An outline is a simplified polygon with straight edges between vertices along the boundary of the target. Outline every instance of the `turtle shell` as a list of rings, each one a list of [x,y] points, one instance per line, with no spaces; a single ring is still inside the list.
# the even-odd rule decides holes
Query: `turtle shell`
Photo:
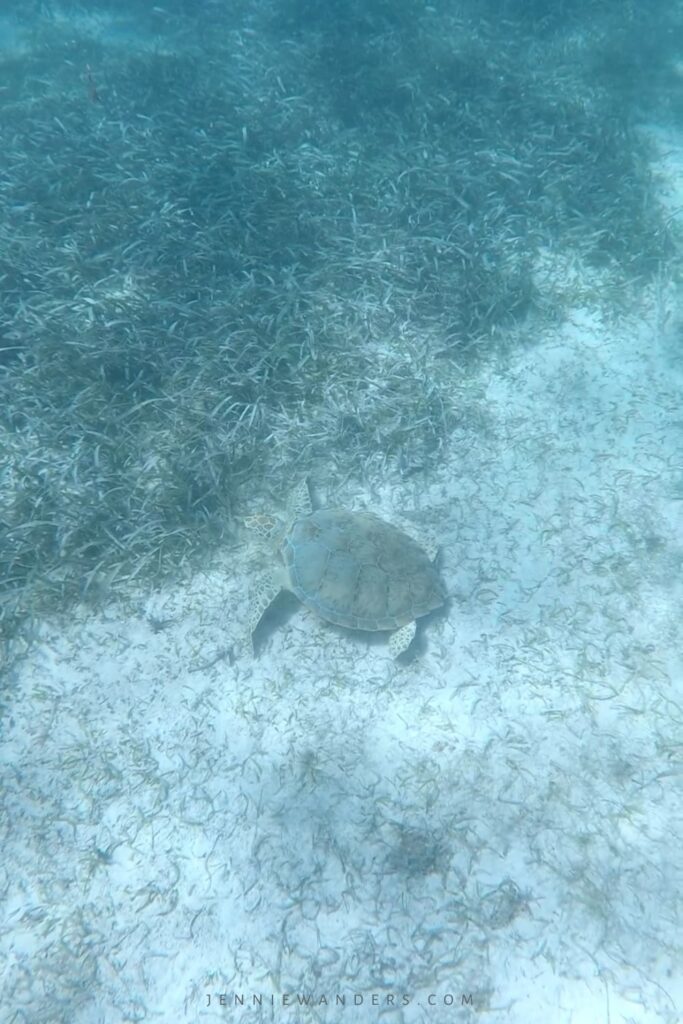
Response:
[[[444,587],[432,562],[418,543],[398,528],[367,512],[353,512],[337,509],[322,509],[298,518],[284,539],[281,550],[291,589],[302,602],[328,621],[346,627],[371,631],[396,629],[442,605],[446,599]]]

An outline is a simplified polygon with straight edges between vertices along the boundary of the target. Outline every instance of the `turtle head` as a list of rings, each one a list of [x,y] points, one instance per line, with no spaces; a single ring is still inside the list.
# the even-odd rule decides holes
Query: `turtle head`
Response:
[[[300,517],[312,511],[312,506],[307,485],[304,480],[297,486],[289,497],[285,510],[281,516],[264,513],[247,516],[243,521],[245,527],[255,532],[261,538],[276,548],[279,548],[294,522]]]
[[[258,536],[271,543],[276,542],[285,530],[285,523],[279,518],[270,514],[262,514],[249,515],[243,520],[244,526],[248,529],[255,532]]]

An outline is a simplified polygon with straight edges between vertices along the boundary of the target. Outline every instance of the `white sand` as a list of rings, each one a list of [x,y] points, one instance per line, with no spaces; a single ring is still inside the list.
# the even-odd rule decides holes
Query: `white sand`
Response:
[[[447,613],[423,625],[416,658],[397,667],[383,644],[328,627],[303,608],[275,618],[263,634],[258,658],[235,646],[245,625],[246,550],[227,551],[215,571],[178,590],[130,601],[130,607],[45,625],[10,688],[11,720],[2,750],[0,986],[4,995],[3,1020],[95,1022],[146,1020],[447,1022],[472,1019],[520,1024],[674,1023],[683,1011],[683,570],[683,356],[670,287],[637,296],[632,314],[611,321],[588,294],[598,283],[580,268],[574,280],[550,252],[538,272],[559,273],[569,296],[590,284],[565,324],[483,372],[482,422],[462,425],[436,477],[372,496],[348,492],[347,499],[430,526],[441,538],[443,575],[455,597]],[[671,172],[672,145],[663,147],[661,166],[674,212],[677,176]],[[284,993],[331,1004],[302,1010],[281,1006]],[[246,1008],[220,1007],[238,992]],[[387,1011],[389,994],[409,1005]],[[155,632],[149,616],[170,621]]]

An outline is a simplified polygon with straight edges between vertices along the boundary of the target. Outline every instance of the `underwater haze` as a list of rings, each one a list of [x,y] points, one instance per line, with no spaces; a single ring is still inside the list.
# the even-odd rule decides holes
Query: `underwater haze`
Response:
[[[674,1024],[683,1017],[683,417],[682,410],[683,2],[609,0],[211,0],[5,1],[0,12],[0,1022],[10,1024],[109,1024],[147,1020],[377,1024]]]

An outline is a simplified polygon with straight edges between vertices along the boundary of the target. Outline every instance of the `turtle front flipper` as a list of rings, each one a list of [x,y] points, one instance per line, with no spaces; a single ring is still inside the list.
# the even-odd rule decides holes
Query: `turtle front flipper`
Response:
[[[247,638],[254,651],[254,633],[262,617],[267,609],[275,599],[283,588],[281,583],[275,574],[267,574],[255,587],[250,597],[247,624]]]
[[[289,495],[287,506],[288,517],[290,524],[300,517],[311,513],[313,509],[307,481],[303,479]]]
[[[408,649],[415,635],[416,629],[416,621],[411,621],[391,634],[389,640],[389,646],[390,652],[393,658],[397,658]]]

